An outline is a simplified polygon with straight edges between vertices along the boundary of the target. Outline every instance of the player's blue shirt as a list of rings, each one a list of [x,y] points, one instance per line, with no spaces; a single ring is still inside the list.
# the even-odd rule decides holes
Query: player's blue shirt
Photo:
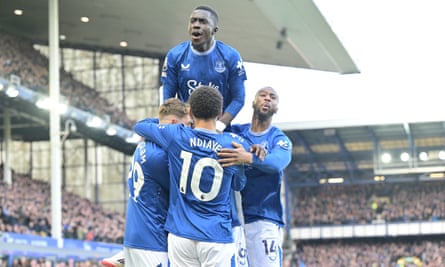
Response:
[[[169,183],[168,166],[168,161],[166,152],[152,142],[140,142],[135,150],[130,168],[128,180],[129,196],[127,208],[125,232],[124,237],[124,246],[134,248],[148,250],[167,252],[167,233],[164,228],[164,224],[167,216]]]
[[[248,144],[238,135],[231,133],[220,133],[203,129],[194,129],[181,125],[160,125],[139,121],[134,128],[136,133],[158,144],[167,151],[169,161],[170,183],[170,203],[165,228],[169,232],[182,237],[194,240],[209,242],[226,243],[233,242],[232,231],[231,206],[231,189],[240,190],[246,182],[243,167],[239,165],[223,168],[218,162],[217,152],[222,148],[232,147],[232,142],[240,143],[248,150]]]
[[[182,101],[186,102],[194,89],[202,84],[219,90],[223,97],[223,111],[229,113],[235,117],[243,107],[245,100],[245,90],[244,81],[247,79],[242,59],[238,51],[232,47],[220,41],[215,40],[214,44],[207,52],[199,52],[193,48],[190,41],[183,42],[172,48],[167,54],[164,63],[161,76],[161,81],[163,89],[163,100],[176,96]]]
[[[287,167],[291,160],[292,144],[288,137],[278,128],[273,126],[261,133],[254,133],[250,131],[251,124],[236,124],[232,126],[231,131],[243,137],[251,144],[261,144],[265,149],[267,154],[263,162],[255,158],[253,162],[250,166],[245,166],[245,172],[247,179],[247,184],[241,192],[242,196],[242,200],[243,212],[245,223],[250,223],[259,220],[267,220],[276,223],[281,226],[284,226],[283,209],[281,198],[281,190],[283,170]]]

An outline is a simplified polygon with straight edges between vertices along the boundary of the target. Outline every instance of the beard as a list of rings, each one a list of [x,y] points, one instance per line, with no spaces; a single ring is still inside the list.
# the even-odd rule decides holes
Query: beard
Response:
[[[259,121],[263,122],[269,120],[277,111],[277,109],[269,109],[268,111],[264,112],[263,112],[258,108],[254,107],[254,115]]]

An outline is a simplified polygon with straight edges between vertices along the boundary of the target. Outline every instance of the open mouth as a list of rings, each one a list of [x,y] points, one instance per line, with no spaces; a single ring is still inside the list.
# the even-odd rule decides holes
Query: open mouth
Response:
[[[266,111],[270,109],[271,108],[270,105],[264,104],[266,105],[262,105],[261,108],[261,109]]]
[[[200,38],[202,34],[199,32],[192,32],[191,37],[192,35],[192,39],[199,39]]]

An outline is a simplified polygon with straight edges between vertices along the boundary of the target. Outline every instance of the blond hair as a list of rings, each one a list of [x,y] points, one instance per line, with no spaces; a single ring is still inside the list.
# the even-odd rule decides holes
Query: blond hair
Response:
[[[189,109],[188,104],[184,103],[178,99],[176,98],[169,98],[160,106],[158,114],[158,118],[161,120],[165,119],[168,115],[173,115],[180,119],[185,117],[185,116],[189,114]]]

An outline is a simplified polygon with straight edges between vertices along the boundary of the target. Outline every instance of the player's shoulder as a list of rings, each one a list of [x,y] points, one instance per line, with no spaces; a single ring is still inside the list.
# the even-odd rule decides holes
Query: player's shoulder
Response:
[[[292,147],[293,145],[291,141],[284,131],[283,131],[279,128],[275,126],[271,126],[270,131],[269,129],[270,136],[271,134],[270,138],[273,139],[276,144],[277,145],[286,150],[292,149]]]
[[[188,50],[190,46],[190,42],[189,41],[185,41],[176,45],[169,50],[168,55],[168,56],[173,57],[183,53],[187,48]]]
[[[235,55],[239,56],[240,54],[238,50],[232,46],[228,44],[218,40],[216,40],[216,48],[219,50],[224,52],[229,55]]]
[[[182,124],[157,124],[159,129],[164,129],[170,131],[180,131],[184,128],[186,127]]]
[[[289,139],[289,138],[285,132],[279,128],[275,126],[271,126],[271,128],[269,130],[269,134],[275,137],[286,138],[284,139]]]
[[[243,124],[232,124],[230,129],[233,133],[237,133],[238,134],[247,130],[250,129],[250,123],[245,123]]]
[[[226,139],[229,143],[234,142],[240,143],[241,142],[245,142],[243,137],[240,135],[234,132],[223,132],[223,134]]]
[[[284,134],[285,135],[284,131],[279,128],[279,127],[272,125],[270,127],[270,131],[275,132],[273,133],[277,133]]]

